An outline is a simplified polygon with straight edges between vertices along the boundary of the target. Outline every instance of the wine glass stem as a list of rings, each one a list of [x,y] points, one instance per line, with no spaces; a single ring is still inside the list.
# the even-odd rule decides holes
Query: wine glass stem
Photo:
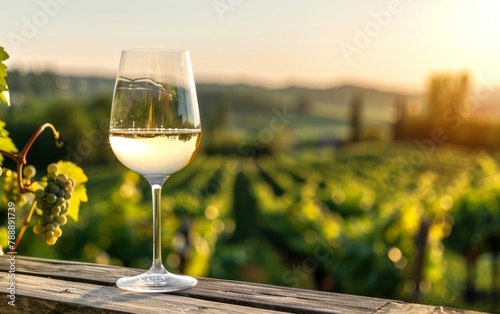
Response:
[[[152,270],[162,270],[161,245],[161,195],[162,185],[151,183],[152,193],[152,198],[153,220],[153,259]]]

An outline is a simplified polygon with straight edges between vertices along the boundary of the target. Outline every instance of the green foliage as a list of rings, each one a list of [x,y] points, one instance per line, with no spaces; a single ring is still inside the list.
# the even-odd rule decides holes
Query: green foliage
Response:
[[[8,96],[8,89],[6,80],[7,74],[6,70],[7,68],[3,61],[7,60],[10,56],[5,52],[4,48],[0,46],[0,105],[3,103],[10,105],[10,102]]]
[[[333,152],[267,156],[251,160],[243,156],[197,156],[191,165],[168,180],[164,187],[162,216],[163,226],[163,255],[170,270],[194,275],[256,282],[407,300],[413,300],[416,294],[423,303],[474,308],[489,311],[489,288],[495,279],[488,274],[473,282],[476,290],[482,293],[476,304],[463,302],[467,278],[465,261],[471,248],[477,252],[477,261],[484,267],[494,267],[486,261],[493,250],[491,239],[500,229],[500,222],[496,216],[500,162],[491,155],[451,147],[441,148],[414,167],[412,172],[400,172],[401,161],[415,151],[414,147],[390,145],[374,151],[373,144],[358,145]],[[110,166],[89,169],[92,180],[87,185],[92,201],[91,210],[81,210],[78,225],[65,227],[65,237],[50,251],[42,253],[30,245],[23,248],[22,253],[35,252],[47,256],[145,268],[149,267],[151,251],[149,188],[145,180],[116,163]],[[419,261],[423,261],[422,272],[418,272]]]
[[[15,164],[15,169],[0,168],[0,175],[5,173],[2,178],[2,196],[0,210],[4,212],[9,211],[9,217],[13,214],[19,216],[24,215],[23,224],[16,237],[11,232],[10,226],[15,224],[15,220],[9,220],[8,248],[12,251],[16,250],[34,214],[39,214],[38,223],[34,226],[33,232],[52,246],[62,234],[60,227],[66,224],[67,220],[66,215],[77,221],[79,212],[80,203],[88,201],[84,184],[88,180],[82,169],[74,163],[61,161],[57,164],[50,164],[47,169],[49,173],[42,179],[35,179],[36,169],[33,165],[27,165],[27,155],[37,138],[48,128],[52,130],[52,135],[56,142],[56,146],[59,146],[59,133],[51,123],[45,123],[38,127],[19,153],[5,128],[5,122],[0,120],[0,165],[2,165],[3,157],[8,156]],[[9,105],[7,83],[5,79],[7,75],[6,68],[3,62],[10,56],[0,46],[0,103],[5,102]],[[6,242],[1,239],[2,244],[0,248],[6,247]],[[44,154],[51,149],[44,148]],[[5,228],[1,228],[0,231],[5,232]],[[26,166],[22,172],[23,166]]]
[[[5,122],[0,120],[0,150],[2,150],[11,153],[15,153],[19,152],[15,145],[11,138],[9,136],[9,132],[4,128],[6,124]],[[2,165],[3,157],[1,153],[0,156],[0,166]]]

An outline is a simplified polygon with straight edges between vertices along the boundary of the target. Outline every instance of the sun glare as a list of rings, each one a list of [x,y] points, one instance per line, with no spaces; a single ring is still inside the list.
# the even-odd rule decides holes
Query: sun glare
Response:
[[[457,6],[457,11],[455,12],[452,26],[455,31],[455,39],[467,46],[465,50],[474,50],[479,55],[490,55],[493,49],[495,51],[500,50],[500,45],[496,39],[500,28],[500,2],[493,0],[484,0],[475,2],[465,2]]]

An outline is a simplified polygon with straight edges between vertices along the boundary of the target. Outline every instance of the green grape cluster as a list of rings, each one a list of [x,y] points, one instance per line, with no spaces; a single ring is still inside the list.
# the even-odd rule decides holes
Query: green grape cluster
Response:
[[[7,169],[3,171],[5,175],[4,182],[4,193],[2,199],[3,203],[13,202],[19,207],[23,206],[27,203],[27,199],[25,195],[20,193],[20,189],[18,183],[18,176],[17,172]]]
[[[67,223],[67,216],[70,205],[69,201],[73,195],[75,185],[75,181],[64,174],[60,174],[57,164],[50,164],[47,168],[47,184],[44,189],[39,189],[35,191],[35,198],[36,204],[40,217],[37,224],[33,228],[33,232],[46,241],[47,244],[54,245],[62,234],[61,226]]]

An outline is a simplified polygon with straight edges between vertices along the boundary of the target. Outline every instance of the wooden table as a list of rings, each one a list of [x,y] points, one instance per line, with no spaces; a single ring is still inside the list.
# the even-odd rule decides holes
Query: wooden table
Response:
[[[199,313],[353,313],[475,313],[470,311],[407,303],[398,301],[358,296],[281,287],[261,284],[204,278],[198,278],[199,282],[195,287],[175,293],[165,294],[143,294],[124,291],[115,287],[115,280],[122,276],[136,275],[144,270],[112,266],[17,256],[12,260],[8,255],[0,256],[0,313],[178,313],[192,312]],[[15,285],[9,282],[15,278]]]

